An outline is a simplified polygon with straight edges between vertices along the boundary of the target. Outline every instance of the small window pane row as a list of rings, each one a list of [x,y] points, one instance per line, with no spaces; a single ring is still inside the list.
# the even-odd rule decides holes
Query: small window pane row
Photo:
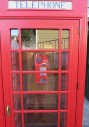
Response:
[[[68,94],[61,94],[59,99],[58,97],[58,94],[24,94],[23,97],[24,98],[21,98],[20,94],[14,94],[13,97],[13,102],[14,110],[21,110],[21,99],[24,99],[23,100],[23,104],[24,110],[30,110],[28,111],[35,110],[58,110],[58,102],[60,99],[60,110],[67,110],[68,106],[67,108],[68,104]]]
[[[22,49],[59,49],[60,42],[59,39],[59,30],[54,29],[56,30],[50,29],[51,30],[45,29],[21,29],[21,38],[22,42],[21,46],[22,44]],[[19,34],[18,29],[12,29],[10,30],[11,42],[11,48],[12,50],[16,50],[19,49],[19,37],[18,39]],[[71,31],[66,29],[61,31],[62,45],[62,49],[68,49],[69,47],[70,32]]]
[[[22,52],[22,70],[25,71],[39,71],[43,70],[41,68],[42,66],[44,70],[43,71],[58,70],[61,68],[62,71],[63,70],[68,70],[69,66],[69,52],[62,52],[61,55],[61,66],[60,68],[59,62],[60,64],[60,54],[57,52]],[[11,67],[12,71],[19,71],[20,69],[19,57],[19,53],[17,52],[11,52]]]
[[[68,89],[68,74],[63,73],[60,77],[59,76],[57,73],[53,74],[43,73],[36,73],[34,74],[23,74],[22,77],[22,85],[23,91],[57,91],[59,90],[58,86],[60,87],[60,91],[67,91]],[[20,75],[15,73],[13,73],[12,76],[12,87],[13,91],[20,91],[20,84],[21,86],[20,81]],[[59,79],[60,81],[60,82],[59,84]],[[61,78],[61,81],[60,79],[59,78]]]
[[[58,113],[25,113],[24,116],[24,127],[58,127]],[[62,127],[67,127],[67,113],[65,112],[61,112],[60,115],[60,120],[59,118],[60,124],[59,126]],[[15,127],[22,127],[22,118],[20,113],[15,114],[17,113],[14,114],[14,119]]]

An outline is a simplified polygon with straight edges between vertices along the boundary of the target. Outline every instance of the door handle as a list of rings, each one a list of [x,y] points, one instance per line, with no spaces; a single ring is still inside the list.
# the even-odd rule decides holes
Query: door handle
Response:
[[[8,104],[6,107],[6,112],[9,117],[10,115],[10,106]]]

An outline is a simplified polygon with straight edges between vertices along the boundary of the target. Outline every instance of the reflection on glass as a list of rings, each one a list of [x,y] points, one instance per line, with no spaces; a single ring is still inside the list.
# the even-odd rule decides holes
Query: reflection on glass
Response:
[[[69,60],[69,56],[68,52],[63,52],[61,55],[62,58],[60,59],[62,60],[61,63],[61,69],[63,70],[67,70],[68,68]]]
[[[62,49],[68,49],[69,47],[69,43],[70,35],[70,31],[68,30],[62,30]]]
[[[30,29],[23,29],[22,28],[21,33],[22,47],[24,49],[29,49],[27,48],[31,49],[35,49],[36,47],[36,30],[32,29],[34,30]]]
[[[11,44],[11,49],[14,50],[18,49],[19,47],[18,34],[18,30],[16,29],[11,29],[10,32]]]
[[[58,122],[57,124],[58,121],[57,118],[58,120],[57,115],[57,113],[30,113],[32,114],[26,113],[28,114],[24,114],[25,127],[57,127],[58,126]]]
[[[60,127],[66,127],[67,125],[67,113],[65,112],[61,112],[60,115]]]
[[[16,110],[20,110],[21,108],[21,99],[19,94],[14,94],[13,97],[13,102],[15,111]]]
[[[58,30],[43,30],[37,29],[39,30],[33,29],[22,29],[21,32],[22,44],[22,48],[25,49],[58,49],[58,40],[59,42],[58,37]]]
[[[23,74],[22,78],[23,84],[22,82],[23,86],[23,90],[26,91],[56,91],[58,87],[58,74],[48,74],[47,72],[45,76],[43,76],[43,75],[39,77],[39,75],[40,71],[39,73],[29,74]],[[48,80],[45,82],[43,81]],[[38,80],[37,78],[38,76]],[[46,80],[43,80],[44,79]]]
[[[42,67],[45,63],[46,69],[47,70],[58,70],[58,52],[23,52],[22,55],[22,69],[25,70],[29,70],[27,71],[31,70],[40,71],[40,68],[36,69],[36,67],[37,65]],[[39,61],[38,63],[37,59],[41,59],[40,63]]]
[[[19,53],[17,52],[12,52],[11,55],[11,62],[12,70],[14,71],[19,70]]]
[[[57,103],[58,98],[57,94],[33,94],[35,95],[31,94],[29,95],[24,95],[24,109],[28,110],[32,109],[47,110],[55,110],[56,109],[57,111],[58,101]]]
[[[61,94],[60,97],[60,109],[62,110],[67,109],[67,104],[68,98],[67,94]]]
[[[12,85],[13,91],[20,91],[20,78],[19,74],[12,74]]]
[[[61,74],[61,91],[66,91],[68,88],[68,74]]]
[[[15,127],[22,127],[22,121],[21,114],[17,114],[19,113],[15,114],[14,115],[14,119]]]

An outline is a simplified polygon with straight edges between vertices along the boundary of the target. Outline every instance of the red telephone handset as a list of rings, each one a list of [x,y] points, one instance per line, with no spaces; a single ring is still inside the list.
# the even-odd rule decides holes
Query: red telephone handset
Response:
[[[44,72],[48,70],[48,57],[46,55],[42,54],[36,54],[35,59],[35,71],[39,71],[39,72],[35,74],[35,82],[38,83],[43,83],[41,84],[47,83],[48,77],[46,72]]]

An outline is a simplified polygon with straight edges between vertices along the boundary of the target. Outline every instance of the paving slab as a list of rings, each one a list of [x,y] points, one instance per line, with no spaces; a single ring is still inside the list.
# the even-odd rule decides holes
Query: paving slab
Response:
[[[89,102],[85,97],[84,106],[83,119],[83,126],[81,127],[89,127]]]

